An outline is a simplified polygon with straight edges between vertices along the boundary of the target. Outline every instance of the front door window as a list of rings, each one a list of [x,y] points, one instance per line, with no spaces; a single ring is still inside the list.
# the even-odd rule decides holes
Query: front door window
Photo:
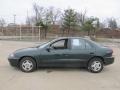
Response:
[[[60,40],[55,42],[52,44],[51,45],[52,48],[57,50],[60,49],[67,49],[67,40],[65,38],[64,40]]]

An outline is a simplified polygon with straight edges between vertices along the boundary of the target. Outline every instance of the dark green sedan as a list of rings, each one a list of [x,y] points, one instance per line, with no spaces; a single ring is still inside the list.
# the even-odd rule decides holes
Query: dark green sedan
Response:
[[[87,67],[87,69],[91,72],[96,73],[101,72],[104,66],[107,65],[112,64],[114,61],[114,57],[112,56],[113,52],[113,50],[107,47],[101,45],[93,41],[78,37],[62,37],[48,42],[38,46],[29,48],[23,49],[18,50],[13,53],[9,55],[8,59],[11,65],[14,66],[18,67],[24,72],[31,72],[35,70],[39,67]]]

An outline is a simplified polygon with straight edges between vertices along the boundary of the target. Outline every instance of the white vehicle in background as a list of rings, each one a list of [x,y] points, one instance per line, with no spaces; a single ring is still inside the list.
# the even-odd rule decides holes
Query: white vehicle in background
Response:
[[[91,40],[90,36],[84,36],[85,39]]]

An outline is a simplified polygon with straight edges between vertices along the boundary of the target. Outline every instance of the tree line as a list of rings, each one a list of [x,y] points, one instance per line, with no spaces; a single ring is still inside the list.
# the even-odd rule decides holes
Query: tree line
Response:
[[[89,35],[90,35],[92,31],[94,36],[96,32],[96,31],[102,29],[100,28],[105,28],[106,26],[104,22],[100,22],[100,21],[98,17],[94,17],[94,16],[89,17],[86,15],[87,11],[85,9],[83,12],[79,12],[74,9],[70,8],[67,9],[63,11],[63,10],[53,7],[50,7],[46,8],[35,3],[34,2],[33,7],[34,15],[30,17],[28,15],[26,18],[26,24],[28,25],[32,25],[41,26],[45,31],[45,38],[47,33],[47,32],[51,27],[55,25],[59,25],[61,30],[62,30],[64,35],[64,32],[67,32],[68,36],[71,31],[80,30],[86,31],[88,34]],[[107,23],[108,23],[107,27],[111,28],[110,29],[114,30],[119,27],[117,25],[116,19],[112,18],[108,18],[110,19],[107,19]],[[2,17],[0,20],[0,27],[3,27],[5,24],[6,23],[4,19]]]
[[[83,12],[79,12],[71,8],[69,8],[63,11],[59,9],[52,7],[50,7],[46,8],[39,5],[35,3],[34,5],[33,3],[34,16],[32,17],[27,17],[26,23],[29,25],[31,25],[42,26],[42,27],[45,31],[46,34],[48,30],[51,26],[55,25],[59,25],[61,30],[63,31],[63,35],[66,30],[69,35],[70,30],[71,31],[78,30],[82,30],[87,32],[89,36],[92,31],[94,35],[97,29],[98,30],[102,28],[106,28],[105,27],[104,23],[100,22],[99,18],[92,16],[93,17],[89,17],[86,15],[87,11],[85,9]],[[115,19],[113,18],[109,18],[108,20],[107,18],[108,26],[111,30],[112,28],[112,30],[117,28],[117,23]]]

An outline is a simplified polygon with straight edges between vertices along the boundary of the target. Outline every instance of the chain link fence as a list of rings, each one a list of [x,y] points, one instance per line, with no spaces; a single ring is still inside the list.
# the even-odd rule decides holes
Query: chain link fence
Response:
[[[51,27],[47,30],[44,29],[40,26],[8,26],[6,27],[0,27],[0,39],[5,40],[28,40],[32,41],[30,40],[34,41],[43,40],[48,39],[46,40],[51,39],[53,39],[58,37],[75,36],[85,36],[86,34],[85,32],[75,31],[76,30],[72,31],[72,29],[69,33],[69,35],[67,30],[62,31],[64,30],[61,30],[59,26],[55,26]]]
[[[21,25],[17,26],[14,26],[0,27],[0,39],[3,40],[15,40],[30,41],[34,41],[47,40],[56,38],[60,37],[73,36],[80,37],[87,36],[88,34],[88,32],[80,30],[71,30],[70,29],[69,34],[67,30],[63,30],[58,26],[52,26],[47,30],[44,29],[40,26],[26,26]],[[96,37],[105,38],[120,38],[120,31],[118,30],[100,30],[96,32]],[[92,36],[92,31],[91,34]]]
[[[46,33],[44,29],[41,28],[43,27],[37,26],[8,26],[6,27],[0,27],[0,39],[5,40],[31,40],[36,41],[37,39],[37,41],[42,39],[51,38],[55,38],[56,35],[55,34],[51,35],[51,34],[48,30]],[[46,35],[48,36],[45,36]]]

